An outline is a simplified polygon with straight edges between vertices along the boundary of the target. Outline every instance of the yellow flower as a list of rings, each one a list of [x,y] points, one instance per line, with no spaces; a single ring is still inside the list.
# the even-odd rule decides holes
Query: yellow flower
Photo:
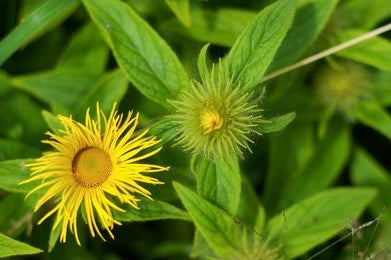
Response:
[[[145,164],[139,161],[155,154],[160,151],[161,147],[142,153],[146,149],[151,148],[159,142],[155,137],[145,137],[147,130],[138,135],[133,137],[138,121],[138,114],[132,118],[132,112],[128,113],[126,119],[115,111],[115,104],[107,120],[97,103],[96,121],[91,118],[87,109],[85,124],[74,121],[71,117],[57,116],[64,128],[59,136],[49,132],[50,139],[43,142],[53,146],[55,150],[47,153],[27,166],[32,170],[31,177],[21,183],[26,183],[37,180],[42,180],[40,184],[28,193],[26,197],[37,191],[45,188],[45,191],[35,206],[35,211],[50,199],[55,198],[56,202],[55,207],[40,219],[39,224],[56,212],[53,229],[61,225],[60,241],[65,242],[68,228],[75,235],[76,241],[80,245],[77,230],[77,220],[79,212],[83,212],[90,232],[93,237],[97,234],[104,240],[99,228],[99,224],[114,238],[111,230],[115,224],[122,225],[113,217],[112,210],[125,211],[116,205],[116,201],[130,205],[136,208],[138,200],[134,194],[138,194],[151,199],[149,191],[142,187],[139,183],[163,184],[156,179],[143,174],[168,170],[168,168],[149,164]]]

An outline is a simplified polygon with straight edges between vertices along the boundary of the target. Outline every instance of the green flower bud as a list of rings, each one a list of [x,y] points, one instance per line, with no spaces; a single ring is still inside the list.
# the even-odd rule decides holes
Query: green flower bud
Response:
[[[190,151],[195,155],[201,154],[209,158],[224,158],[229,155],[236,154],[243,157],[243,150],[247,150],[251,151],[249,143],[252,143],[251,136],[258,133],[255,127],[262,121],[260,113],[263,110],[258,107],[261,96],[255,97],[254,93],[246,91],[238,84],[233,84],[232,80],[225,75],[220,61],[218,64],[214,64],[211,71],[202,83],[193,79],[191,90],[183,92],[179,95],[178,99],[170,102],[174,107],[176,111],[170,118],[178,124],[179,137],[177,138],[178,144],[182,145],[184,149]]]

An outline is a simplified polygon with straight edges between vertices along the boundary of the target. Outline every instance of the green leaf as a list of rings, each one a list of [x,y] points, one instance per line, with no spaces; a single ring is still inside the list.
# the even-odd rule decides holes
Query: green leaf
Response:
[[[245,176],[242,176],[241,191],[241,196],[238,210],[236,215],[241,221],[245,222],[248,226],[253,227],[255,227],[255,224],[257,220],[258,213],[256,209],[260,206],[260,202],[256,192],[249,181]]]
[[[210,202],[215,204],[234,215],[236,214],[240,201],[241,183],[241,179],[239,166],[237,157],[235,156],[222,160],[217,160],[211,161],[201,156],[196,163],[195,169],[197,181],[197,191],[201,196]]]
[[[177,129],[177,125],[172,122],[172,120],[168,119],[164,119],[152,125],[149,130],[149,134],[152,135],[159,137],[161,140],[160,144],[163,145],[170,141],[176,137],[178,133]]]
[[[128,81],[125,75],[122,71],[118,70],[114,70],[114,71],[103,74],[98,80],[88,91],[81,99],[74,110],[75,118],[80,119],[84,119],[86,111],[90,107],[95,112],[96,103],[99,102],[100,109],[102,109],[106,115],[109,114],[113,106],[114,102],[119,103],[122,99],[127,91],[128,85]]]
[[[51,229],[48,244],[48,252],[51,252],[54,248],[57,242],[61,232],[62,228],[62,220],[56,227]]]
[[[172,11],[181,22],[181,23],[187,27],[190,27],[192,23],[190,15],[189,4],[189,0],[165,0],[166,3]]]
[[[222,257],[231,257],[240,247],[240,243],[241,233],[239,228],[232,218],[215,206],[202,198],[195,193],[179,183],[174,182],[174,186],[182,202],[192,218],[197,228],[208,243],[215,251],[219,255]]]
[[[292,112],[281,116],[266,120],[257,127],[257,131],[260,133],[269,133],[283,130],[286,127],[294,120],[296,116],[296,112]]]
[[[300,124],[295,122],[292,126],[281,132],[277,135],[271,136],[271,141],[269,153],[269,167],[266,175],[266,179],[264,195],[262,200],[269,214],[273,214],[282,209],[279,207],[282,197],[282,191],[286,189],[293,177],[305,164],[311,156],[313,152],[313,141],[314,137],[312,125],[308,124]]]
[[[336,55],[354,60],[355,61],[370,65],[382,70],[391,71],[391,59],[387,58],[391,52],[391,42],[388,40],[379,36],[377,36],[366,40],[355,45],[340,51],[336,53]],[[342,43],[364,34],[368,32],[361,30],[346,30],[338,34],[338,42]]]
[[[390,208],[391,204],[390,198],[391,196],[391,178],[388,172],[366,152],[362,149],[358,148],[355,151],[351,165],[351,169],[350,173],[351,179],[354,184],[358,186],[375,187],[378,191],[378,195],[374,201],[370,206],[373,215],[377,216],[381,213],[384,208]]]
[[[33,205],[32,200],[25,201],[25,194],[11,193],[3,197],[0,201],[0,232],[1,232],[9,236],[15,237],[19,235],[26,228],[28,224],[31,224],[33,215]]]
[[[22,158],[30,158],[37,157],[41,154],[40,150],[30,146],[18,141],[9,139],[1,139],[0,137],[0,161],[4,160],[8,160]]]
[[[198,58],[198,62],[197,62],[199,74],[203,82],[205,83],[209,77],[209,70],[207,64],[207,50],[210,44],[205,44],[207,45],[204,45],[199,54]]]
[[[373,87],[374,94],[381,105],[385,107],[390,106],[391,106],[391,89],[389,86],[389,82],[391,82],[391,72],[387,71],[378,71],[374,82],[372,82],[374,86]]]
[[[272,72],[291,64],[301,57],[305,52],[314,42],[325,26],[332,12],[339,1],[337,0],[297,0],[297,7],[295,17],[292,25],[287,35],[281,45],[268,69],[268,72]]]
[[[252,11],[228,8],[223,8],[216,10],[201,9],[195,5],[191,9],[192,22],[192,26],[188,28],[181,26],[177,21],[173,20],[163,23],[163,28],[198,40],[204,42],[210,42],[217,45],[220,45],[229,47],[233,45],[237,37],[256,15],[257,13]]]
[[[338,9],[336,14],[338,15],[338,21],[347,28],[371,29],[378,24],[382,22],[382,20],[390,17],[391,13],[391,7],[388,0],[356,0],[352,1],[342,1],[341,5]]]
[[[4,161],[0,162],[0,189],[12,192],[17,192],[26,193],[36,186],[36,182],[32,182],[27,184],[18,185],[20,182],[25,180],[30,177],[30,172],[26,166],[26,164],[34,162],[32,159],[21,159],[19,160],[14,160]]]
[[[166,99],[173,98],[182,90],[190,87],[190,82],[184,69],[177,57],[167,44],[143,19],[138,16],[132,8],[124,3],[117,0],[105,1],[107,0],[82,0],[93,20],[99,27],[105,39],[111,48],[118,63],[138,90],[147,97],[166,106]]]
[[[42,116],[43,116],[47,124],[51,131],[57,135],[61,136],[62,134],[60,131],[60,130],[65,128],[64,127],[56,116],[49,112],[45,110],[42,111]]]
[[[237,39],[225,59],[223,60],[227,75],[234,80],[237,85],[239,82],[247,88],[252,89],[259,84],[262,77],[266,71],[280,45],[291,25],[293,19],[295,8],[295,1],[289,0],[280,0],[261,11],[250,25],[245,28],[245,29]]]
[[[349,221],[359,216],[376,194],[375,189],[365,188],[335,188],[319,193],[294,205],[285,211],[283,215],[278,215],[271,219],[267,227],[269,240],[276,240],[282,245],[282,249],[289,258],[294,258],[304,253],[332,237],[348,227]]]
[[[283,194],[283,208],[287,207],[300,200],[326,188],[334,182],[342,171],[349,157],[351,143],[350,136],[350,128],[345,122],[334,121],[333,128],[330,128],[324,139],[318,144],[317,148],[310,159],[306,164],[294,177]]]
[[[87,23],[71,38],[70,42],[64,52],[59,59],[57,63],[56,68],[60,70],[74,70],[76,69],[90,75],[98,75],[104,71],[108,57],[108,48],[98,31],[97,27],[93,24]]]
[[[28,255],[37,254],[43,252],[42,250],[31,246],[8,237],[0,233],[0,257],[5,257],[21,255]]]
[[[114,214],[115,218],[120,221],[146,221],[166,219],[176,219],[188,221],[190,220],[188,214],[184,211],[168,203],[160,201],[154,201],[143,199],[138,203],[139,209],[135,209],[135,208],[131,206],[127,206],[124,210],[126,211],[124,212],[115,211]]]
[[[388,112],[384,109],[378,104],[374,102],[361,102],[354,110],[354,114],[358,121],[376,130],[381,133],[389,139],[391,140],[391,117]]]
[[[22,46],[39,34],[40,34],[43,29],[61,17],[67,17],[76,7],[79,1],[73,0],[50,0],[46,2],[30,15],[0,42],[0,66],[16,51]]]
[[[79,100],[95,82],[95,77],[88,75],[81,71],[57,70],[53,70],[53,71],[21,76],[13,78],[12,82],[14,86],[27,92],[44,102],[48,104],[59,105],[69,109],[71,109],[76,105]]]

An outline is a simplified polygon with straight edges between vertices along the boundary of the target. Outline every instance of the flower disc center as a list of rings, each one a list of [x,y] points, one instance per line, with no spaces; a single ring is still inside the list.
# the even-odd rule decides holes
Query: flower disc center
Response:
[[[75,178],[78,183],[85,187],[95,187],[100,185],[110,176],[112,169],[112,163],[108,154],[103,150],[99,148],[93,147],[88,147],[79,151],[74,158],[72,164],[72,170]]]
[[[200,122],[201,126],[204,131],[203,134],[206,135],[217,129],[219,129],[221,128],[223,123],[223,119],[219,112],[213,110],[205,109],[202,113]]]

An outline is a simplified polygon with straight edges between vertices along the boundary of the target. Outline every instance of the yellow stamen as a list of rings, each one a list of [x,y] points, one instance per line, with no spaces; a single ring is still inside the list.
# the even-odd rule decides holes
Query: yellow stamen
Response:
[[[108,154],[103,150],[99,148],[93,147],[88,147],[79,151],[75,157],[72,163],[72,167],[73,173],[75,178],[78,183],[85,187],[96,187],[100,185],[110,176],[112,169],[112,163]]]

